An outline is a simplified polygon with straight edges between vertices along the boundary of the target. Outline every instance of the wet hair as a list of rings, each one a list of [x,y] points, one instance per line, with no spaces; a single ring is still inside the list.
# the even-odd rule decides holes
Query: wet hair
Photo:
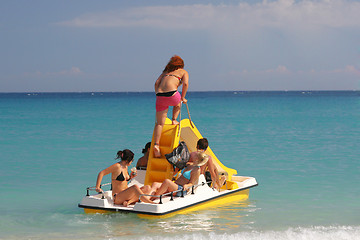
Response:
[[[201,138],[203,139],[199,139],[197,143],[197,148],[200,150],[206,150],[208,147],[208,140],[205,138]]]
[[[132,161],[133,161],[134,157],[134,153],[130,150],[129,149],[125,149],[122,151],[118,151],[117,153],[117,157],[114,159],[121,159],[121,160],[126,162],[128,163]]]
[[[174,71],[178,69],[180,69],[184,68],[184,62],[182,58],[176,55],[174,55],[170,60],[163,71],[163,73],[166,73]]]
[[[150,142],[146,143],[146,144],[143,150],[142,151],[143,154],[147,152],[147,151],[150,147],[151,146],[151,142]]]

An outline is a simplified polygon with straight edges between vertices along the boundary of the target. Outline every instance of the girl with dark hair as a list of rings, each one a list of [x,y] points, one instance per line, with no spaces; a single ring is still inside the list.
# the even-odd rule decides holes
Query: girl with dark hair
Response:
[[[176,120],[180,112],[180,106],[181,101],[186,103],[187,101],[185,97],[187,92],[189,81],[189,76],[187,71],[183,69],[184,67],[184,62],[179,56],[175,55],[170,60],[166,66],[162,73],[158,78],[155,83],[156,103],[156,123],[154,131],[154,157],[161,157],[159,145],[161,134],[167,115],[168,107],[173,106],[172,124],[178,124],[180,123]],[[181,95],[177,90],[180,85],[182,85],[182,91]]]
[[[127,206],[132,203],[138,201],[140,195],[146,193],[150,193],[150,186],[145,186],[141,188],[137,185],[134,185],[128,188],[128,181],[129,181],[136,176],[136,172],[133,174],[129,175],[128,170],[128,166],[130,166],[134,158],[134,154],[130,149],[126,149],[122,151],[118,151],[116,159],[120,159],[120,162],[116,163],[105,169],[99,172],[97,179],[96,186],[96,191],[101,192],[103,191],[100,187],[103,176],[111,173],[112,185],[112,189],[113,199],[115,204],[121,204]],[[144,196],[140,199],[145,202],[154,203]]]
[[[146,170],[148,161],[151,143],[152,142],[147,142],[143,150],[142,151],[142,152],[144,155],[138,159],[136,166],[137,169],[139,170],[143,169],[141,170]]]

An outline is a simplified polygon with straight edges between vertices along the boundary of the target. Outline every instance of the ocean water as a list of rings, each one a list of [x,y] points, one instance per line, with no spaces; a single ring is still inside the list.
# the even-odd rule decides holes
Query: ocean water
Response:
[[[136,159],[140,157],[142,148],[151,139],[155,118],[153,93],[0,93],[0,239],[203,239],[348,239],[360,239],[360,91],[322,92],[240,92],[189,92],[187,97],[192,119],[203,136],[208,138],[211,147],[217,156],[226,166],[237,169],[239,175],[254,176],[260,185],[251,189],[249,200],[165,219],[145,220],[131,214],[86,215],[77,205],[85,194],[86,187],[95,185],[97,173],[115,162],[114,158],[117,151],[126,148],[133,149]],[[183,118],[188,116],[183,106]],[[103,182],[108,182],[110,177],[105,177]]]

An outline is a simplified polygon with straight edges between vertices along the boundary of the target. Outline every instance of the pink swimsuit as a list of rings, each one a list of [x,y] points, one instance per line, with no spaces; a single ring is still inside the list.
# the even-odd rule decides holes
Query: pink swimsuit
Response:
[[[170,106],[174,106],[178,105],[181,101],[181,96],[179,92],[178,91],[174,91],[176,92],[171,96],[161,96],[157,95],[156,98],[156,110],[157,112],[166,110]]]

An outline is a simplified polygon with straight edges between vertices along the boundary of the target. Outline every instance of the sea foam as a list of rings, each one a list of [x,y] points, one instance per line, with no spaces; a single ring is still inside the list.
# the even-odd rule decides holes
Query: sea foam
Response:
[[[169,236],[165,237],[161,236],[153,237],[148,237],[140,238],[143,240],[150,240],[154,239],[159,240],[159,239],[164,240],[176,240],[174,239],[189,240],[191,239],[202,240],[214,239],[219,240],[274,240],[302,240],[306,239],[317,240],[355,240],[360,239],[360,226],[314,226],[310,227],[305,227],[289,228],[283,231],[250,231],[246,232],[226,233],[221,234],[217,233],[200,233],[186,234],[179,236]]]

